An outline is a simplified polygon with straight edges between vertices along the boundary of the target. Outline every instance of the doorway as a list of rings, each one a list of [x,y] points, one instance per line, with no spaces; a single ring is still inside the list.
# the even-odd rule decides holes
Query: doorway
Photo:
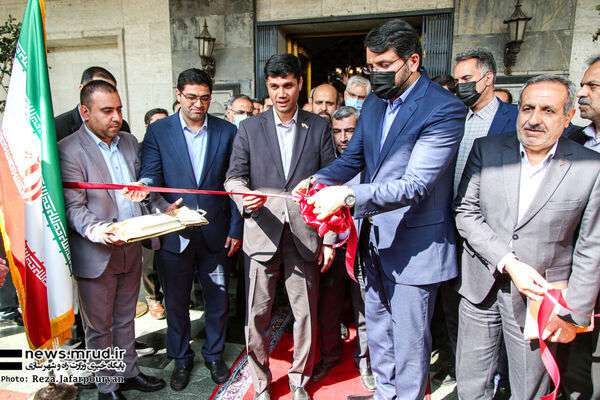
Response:
[[[337,17],[322,19],[283,21],[268,23],[259,23],[257,27],[255,54],[256,97],[263,98],[267,96],[263,69],[265,63],[272,54],[287,52],[298,56],[302,64],[304,84],[299,100],[301,105],[307,101],[311,89],[322,83],[332,83],[339,91],[343,91],[347,77],[356,74],[361,74],[365,65],[364,38],[370,30],[388,20],[401,17],[420,33],[424,52],[424,64],[430,76],[449,72],[452,48],[452,10],[443,10],[443,12],[404,15],[394,14],[356,16],[343,18]]]

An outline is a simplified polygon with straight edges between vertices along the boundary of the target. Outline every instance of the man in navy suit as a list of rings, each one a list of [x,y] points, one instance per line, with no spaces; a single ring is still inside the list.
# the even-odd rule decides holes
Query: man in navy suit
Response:
[[[205,363],[215,383],[222,383],[228,378],[228,369],[222,358],[228,310],[227,277],[230,259],[241,246],[242,219],[233,202],[226,196],[214,196],[182,194],[184,204],[193,209],[204,209],[207,213],[208,225],[161,237],[161,247],[157,254],[159,276],[164,289],[167,320],[167,355],[176,361],[170,384],[174,390],[182,390],[188,385],[195,352],[190,349],[190,318],[189,314],[190,294],[194,274],[198,277],[205,295],[206,338],[202,350]],[[235,125],[208,114],[212,90],[212,79],[203,71],[194,68],[181,72],[178,78],[176,94],[181,107],[179,112],[149,125],[143,143],[140,181],[149,185],[195,189],[224,190],[223,185],[236,131]],[[177,201],[178,194],[164,193],[163,197],[169,202]]]
[[[374,94],[366,98],[358,125],[346,151],[330,165],[316,173],[315,180],[328,184],[342,184],[364,170],[364,183],[350,186],[328,186],[311,198],[320,219],[345,206],[354,206],[354,216],[366,219],[362,229],[369,229],[369,241],[361,245],[366,265],[366,282],[365,305],[368,339],[373,371],[377,382],[375,399],[422,399],[427,384],[431,347],[430,322],[439,284],[457,276],[455,240],[451,207],[455,157],[463,133],[466,108],[455,96],[430,80],[421,67],[422,53],[418,34],[406,21],[395,19],[373,29],[365,38],[367,66]]]

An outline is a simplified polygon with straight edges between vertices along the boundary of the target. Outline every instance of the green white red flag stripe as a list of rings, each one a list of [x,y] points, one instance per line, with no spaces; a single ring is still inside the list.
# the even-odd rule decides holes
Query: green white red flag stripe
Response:
[[[0,136],[0,227],[12,278],[17,291],[30,348],[56,347],[69,338],[73,320],[72,287],[70,272],[71,265],[58,153],[47,65],[44,26],[45,13],[43,0],[29,0],[24,15],[12,71]]]

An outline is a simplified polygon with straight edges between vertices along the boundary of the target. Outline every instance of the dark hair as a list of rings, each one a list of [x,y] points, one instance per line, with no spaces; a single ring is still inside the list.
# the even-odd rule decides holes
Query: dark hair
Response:
[[[365,47],[374,52],[378,53],[382,53],[392,48],[398,56],[405,60],[416,52],[419,56],[421,65],[423,57],[421,45],[418,32],[412,26],[402,19],[395,19],[386,22],[370,31],[365,38],[364,43]]]
[[[164,114],[168,116],[168,111],[162,108],[155,108],[150,110],[145,114],[144,119],[145,124],[147,125],[149,124],[152,117],[157,114]]]
[[[258,103],[262,105],[264,104],[264,100],[260,99],[252,99],[253,104],[254,103]]]
[[[348,106],[343,106],[339,108],[331,115],[332,119],[339,120],[341,120],[353,115],[356,117],[357,115],[357,111],[354,107]]]
[[[508,89],[502,88],[495,88],[494,91],[497,92],[501,92],[506,94],[508,98],[508,103],[512,104],[513,102],[513,97],[511,93]]]
[[[248,96],[243,94],[239,94],[231,97],[226,103],[226,109],[229,109],[233,104],[236,100],[240,99],[244,99],[252,103],[254,101]]]
[[[204,85],[208,86],[210,92],[212,93],[213,82],[210,76],[204,71],[197,68],[190,68],[180,73],[177,80],[177,88],[181,93],[186,85]]]
[[[302,71],[299,59],[295,56],[291,54],[277,54],[270,57],[266,63],[264,69],[265,80],[269,77],[285,77],[289,74],[293,74],[298,81],[302,75]]]
[[[113,74],[104,68],[99,66],[93,66],[84,70],[82,74],[80,84],[84,85],[89,82],[98,78],[100,78],[114,82],[116,84],[117,82]]]
[[[83,86],[80,92],[80,104],[84,105],[89,108],[91,105],[91,97],[95,92],[100,91],[106,93],[118,93],[116,87],[110,83],[103,80],[92,80]]]
[[[594,64],[598,62],[600,62],[600,55],[595,55],[597,56],[590,57],[586,62],[588,66],[588,67],[593,65]]]
[[[447,74],[440,74],[431,79],[433,80],[432,81],[440,85],[441,86],[447,86],[447,88],[451,91],[449,92],[455,93],[456,89],[456,80],[451,76]]]
[[[482,48],[472,48],[464,51],[458,54],[455,58],[456,63],[467,60],[472,59],[477,59],[477,65],[483,75],[484,73],[489,71],[493,73],[495,79],[497,73],[497,69],[495,60],[491,52],[486,49]]]

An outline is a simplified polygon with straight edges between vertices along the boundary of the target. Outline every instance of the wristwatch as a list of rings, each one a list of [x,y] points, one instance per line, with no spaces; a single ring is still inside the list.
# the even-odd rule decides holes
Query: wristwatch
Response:
[[[353,207],[355,205],[356,199],[354,194],[352,192],[345,197],[344,202],[345,206],[349,207]]]

